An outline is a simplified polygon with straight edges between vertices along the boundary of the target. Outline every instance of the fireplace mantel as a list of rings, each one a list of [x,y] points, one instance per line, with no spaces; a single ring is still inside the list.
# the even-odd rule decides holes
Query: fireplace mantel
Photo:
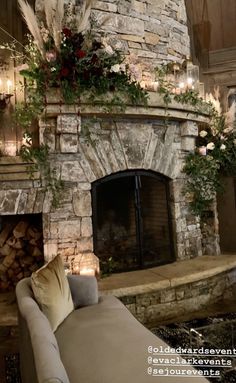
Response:
[[[116,107],[108,113],[104,111],[104,106],[99,102],[94,106],[89,99],[89,94],[85,94],[77,104],[70,105],[65,104],[62,100],[59,89],[54,88],[49,91],[46,98],[47,102],[47,105],[45,109],[45,115],[49,117],[53,117],[59,114],[78,114],[82,116],[109,117],[107,118],[116,117],[122,117],[146,119],[158,118],[163,119],[169,118],[181,121],[185,121],[187,120],[204,123],[209,123],[209,117],[206,111],[196,111],[193,105],[179,103],[174,100],[172,96],[172,102],[167,106],[164,101],[162,96],[156,92],[148,92],[148,102],[146,106],[141,105],[133,106],[127,99],[125,110],[119,111]],[[111,95],[107,95],[107,99],[111,98]]]

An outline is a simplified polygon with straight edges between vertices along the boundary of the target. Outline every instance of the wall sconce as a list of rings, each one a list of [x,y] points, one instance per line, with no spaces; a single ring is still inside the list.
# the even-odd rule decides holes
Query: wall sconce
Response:
[[[10,103],[10,99],[13,95],[10,91],[12,87],[12,81],[8,79],[6,83],[7,89],[7,91],[5,92],[0,92],[0,109],[3,110],[4,110],[9,103]],[[0,88],[2,91],[3,83],[2,79],[0,79],[0,80]]]
[[[98,277],[100,273],[99,260],[94,253],[85,253],[80,256],[80,258],[76,259],[73,263],[72,270],[72,274],[76,274],[88,276],[94,276]]]

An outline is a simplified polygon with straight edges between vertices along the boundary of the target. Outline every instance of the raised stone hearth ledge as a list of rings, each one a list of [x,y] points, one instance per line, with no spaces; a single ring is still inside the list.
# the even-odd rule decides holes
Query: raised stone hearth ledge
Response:
[[[143,294],[156,291],[187,284],[207,279],[222,273],[236,269],[236,256],[235,254],[228,254],[230,255],[210,256],[205,256],[194,258],[196,259],[182,261],[149,269],[125,273],[114,274],[99,281],[99,289],[103,295],[113,294],[118,297],[130,295]],[[234,283],[236,283],[236,270],[235,271],[235,279]]]
[[[178,120],[189,120],[198,122],[209,123],[209,118],[205,110],[197,111],[192,105],[178,103],[172,99],[172,102],[167,107],[161,95],[155,92],[148,92],[148,102],[147,106],[140,105],[134,106],[126,99],[126,108],[122,112],[115,108],[109,113],[105,112],[103,102],[92,103],[89,98],[89,94],[84,94],[78,102],[77,104],[64,104],[61,97],[59,89],[51,89],[48,93],[46,98],[47,100],[47,106],[45,109],[45,113],[47,117],[57,116],[59,114],[79,114],[82,116],[120,116],[132,118],[149,118],[147,119],[156,118],[168,118]],[[113,95],[108,94],[106,98],[107,102]]]
[[[189,317],[195,318],[196,312],[206,311],[213,305],[219,304],[218,311],[222,308],[219,302],[223,299],[230,299],[234,301],[236,284],[236,254],[232,255],[210,256],[199,257],[192,260],[182,261],[152,269],[114,275],[99,282],[99,289],[103,295],[112,294],[118,297],[126,306],[138,320],[149,327],[162,323],[168,322],[172,323],[180,318]]]

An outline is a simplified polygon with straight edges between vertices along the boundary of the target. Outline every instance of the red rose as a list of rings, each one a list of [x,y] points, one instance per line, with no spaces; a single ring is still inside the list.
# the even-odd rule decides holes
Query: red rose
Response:
[[[66,38],[67,37],[71,37],[72,35],[72,33],[70,29],[68,28],[63,28],[62,31]]]
[[[63,77],[67,77],[69,74],[69,69],[64,67],[63,67],[60,72],[60,75]]]
[[[77,49],[75,53],[76,57],[80,58],[84,58],[86,56],[86,52],[83,50]]]

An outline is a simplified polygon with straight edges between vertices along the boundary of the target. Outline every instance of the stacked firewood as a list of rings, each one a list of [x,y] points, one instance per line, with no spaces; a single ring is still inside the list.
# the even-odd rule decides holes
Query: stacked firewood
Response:
[[[0,232],[0,291],[8,291],[13,289],[19,280],[25,277],[28,277],[43,264],[43,249],[42,230],[33,225],[29,222],[22,220],[16,224],[6,223]]]

